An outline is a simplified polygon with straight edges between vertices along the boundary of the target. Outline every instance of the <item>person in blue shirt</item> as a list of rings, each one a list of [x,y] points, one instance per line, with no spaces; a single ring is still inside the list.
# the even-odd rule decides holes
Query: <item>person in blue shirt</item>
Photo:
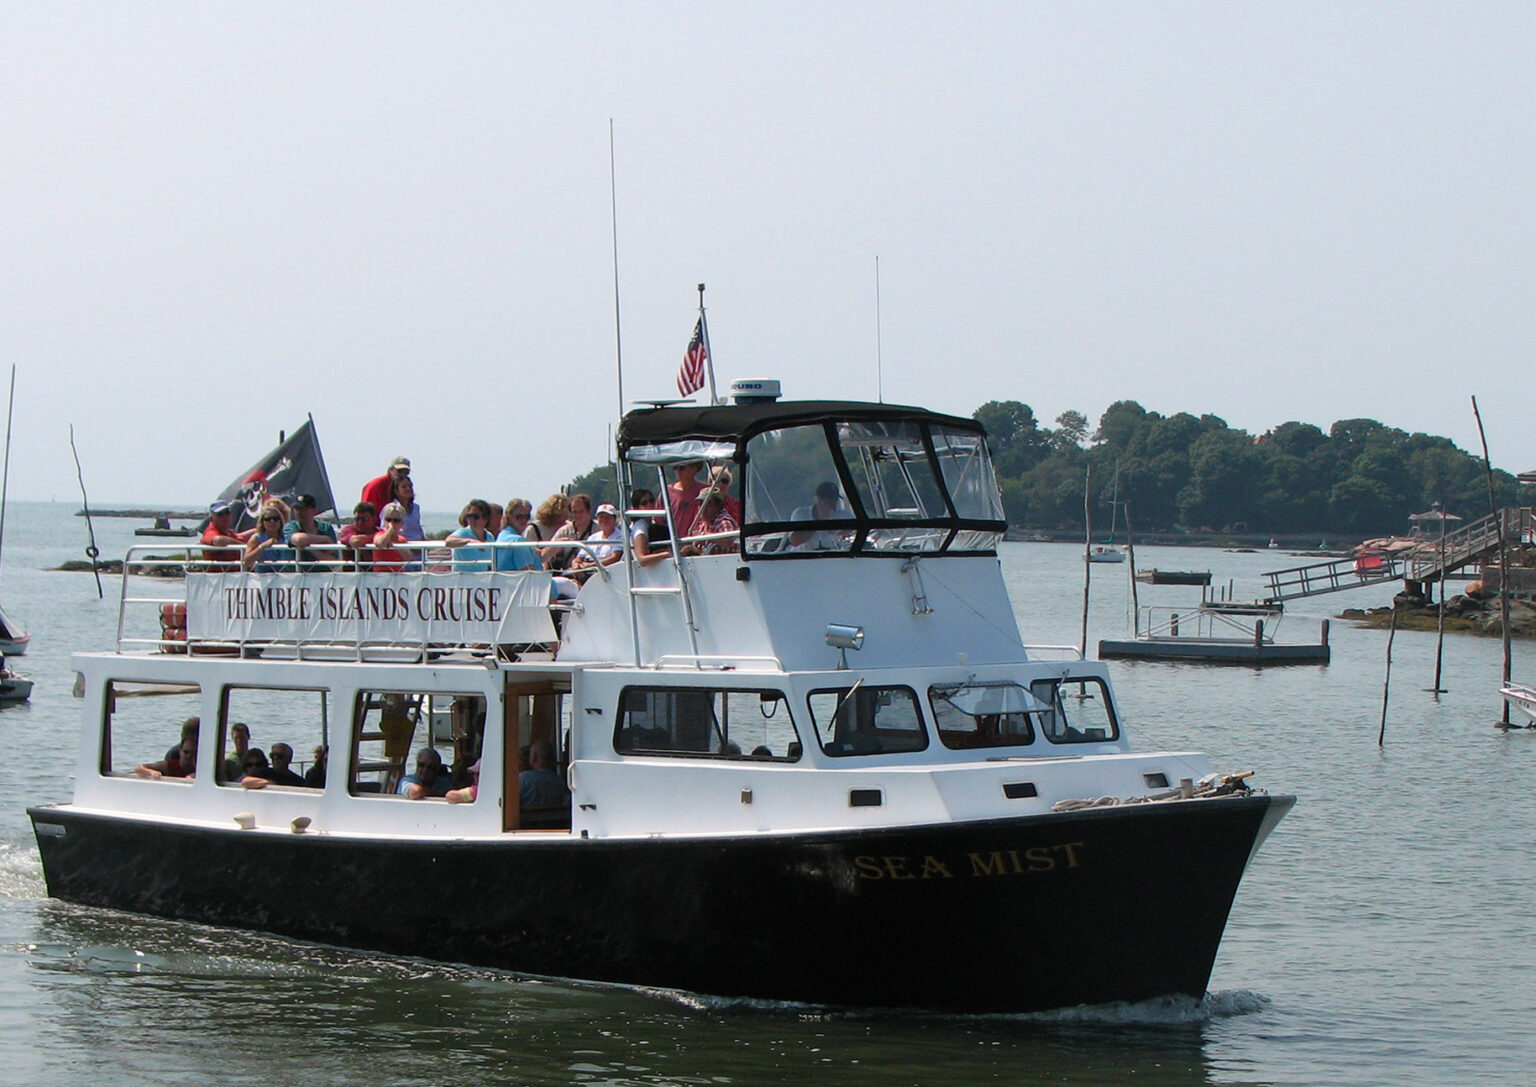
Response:
[[[451,784],[449,776],[436,749],[428,747],[418,752],[415,773],[403,776],[397,788],[397,794],[412,799],[421,799],[429,797],[445,797]]]
[[[532,513],[531,503],[521,498],[513,498],[506,503],[505,524],[495,538],[498,543],[522,543],[527,541],[524,532],[531,521]],[[498,571],[513,572],[520,570],[538,570],[544,568],[536,547],[500,547],[495,553],[495,566]]]

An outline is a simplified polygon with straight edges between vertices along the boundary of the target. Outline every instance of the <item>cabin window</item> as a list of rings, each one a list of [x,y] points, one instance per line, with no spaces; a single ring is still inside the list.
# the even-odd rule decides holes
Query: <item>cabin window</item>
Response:
[[[956,515],[963,520],[1004,521],[1005,517],[993,464],[988,454],[983,437],[977,433],[935,426],[930,432],[939,466]],[[949,546],[952,551],[993,551],[1003,536],[997,529],[966,528],[960,530]]]
[[[933,685],[929,690],[930,705],[941,741],[946,748],[961,749],[1023,746],[1034,742],[1034,714],[1047,708],[1016,682]]]
[[[380,690],[359,692],[356,700],[351,741],[349,792],[353,795],[398,797],[407,776],[419,781],[418,765],[426,748],[435,751],[444,771],[432,775],[429,795],[440,796],[449,789],[470,785],[468,769],[480,756],[486,718],[486,701],[482,694]]]
[[[779,531],[747,536],[747,550],[751,554],[847,551],[852,547],[854,534],[853,511],[842,488],[841,478],[823,427],[819,424],[776,429],[756,435],[748,442],[746,474],[744,485],[746,527],[756,524],[812,521],[819,487],[826,494],[822,506],[825,516],[816,519],[825,526],[818,530]]]
[[[836,430],[862,511],[871,520],[924,523],[890,525],[871,529],[866,547],[883,550],[938,551],[950,534],[950,512],[923,439],[923,427],[910,421],[845,422]]]
[[[808,700],[822,750],[830,756],[877,755],[925,750],[928,742],[917,697],[910,688],[869,686],[860,682],[847,687],[813,692]]]
[[[1118,727],[1106,686],[1102,680],[1089,677],[1035,681],[1031,686],[1031,692],[1043,707],[1037,716],[1042,734],[1053,743],[1091,743],[1113,741],[1119,737]]]
[[[668,687],[629,687],[623,691],[615,738],[615,750],[622,754],[670,754],[752,760],[797,761],[802,753],[784,693],[774,690],[708,689]]]
[[[214,768],[219,784],[237,787],[247,776],[271,784],[295,787],[323,788],[329,755],[331,702],[326,691],[232,686],[224,689],[218,732],[218,757]]]
[[[194,753],[205,740],[201,735],[201,692],[198,685],[116,681],[108,683],[105,691],[103,733],[99,769],[103,776],[139,776],[164,781],[189,780],[181,764],[183,735],[191,737]]]

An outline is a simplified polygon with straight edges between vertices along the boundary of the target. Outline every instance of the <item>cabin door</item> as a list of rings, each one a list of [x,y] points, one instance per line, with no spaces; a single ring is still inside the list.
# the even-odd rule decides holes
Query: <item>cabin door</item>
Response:
[[[526,826],[519,800],[519,779],[529,747],[535,742],[546,741],[553,744],[563,766],[564,758],[559,735],[559,700],[561,692],[551,683],[516,682],[508,680],[504,694],[504,746],[502,795],[503,831],[517,830]],[[539,824],[546,825],[545,813],[540,812]],[[565,826],[569,826],[569,811],[565,815]]]

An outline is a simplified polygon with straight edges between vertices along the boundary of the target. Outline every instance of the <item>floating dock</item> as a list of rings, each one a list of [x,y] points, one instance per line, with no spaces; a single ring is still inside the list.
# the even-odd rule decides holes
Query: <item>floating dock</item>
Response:
[[[1331,658],[1327,619],[1321,622],[1319,641],[1315,643],[1280,643],[1266,629],[1266,618],[1256,618],[1251,628],[1230,614],[1197,608],[1181,614],[1170,609],[1144,609],[1149,618],[1143,632],[1128,640],[1101,639],[1098,648],[1098,659],[1130,659],[1242,664],[1247,665],[1328,663]],[[1158,610],[1170,613],[1160,620],[1154,615]]]

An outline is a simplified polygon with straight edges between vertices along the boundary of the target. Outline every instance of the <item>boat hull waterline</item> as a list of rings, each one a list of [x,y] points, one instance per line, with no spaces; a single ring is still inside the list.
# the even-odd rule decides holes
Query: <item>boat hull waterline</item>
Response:
[[[492,839],[381,840],[275,828],[193,826],[69,808],[31,808],[50,895],[75,903],[270,933],[328,944],[548,976],[810,1004],[996,1013],[1205,993],[1229,910],[1248,859],[1295,798],[1253,794],[1215,799],[1141,804],[936,826],[703,838],[587,839],[528,833]]]

